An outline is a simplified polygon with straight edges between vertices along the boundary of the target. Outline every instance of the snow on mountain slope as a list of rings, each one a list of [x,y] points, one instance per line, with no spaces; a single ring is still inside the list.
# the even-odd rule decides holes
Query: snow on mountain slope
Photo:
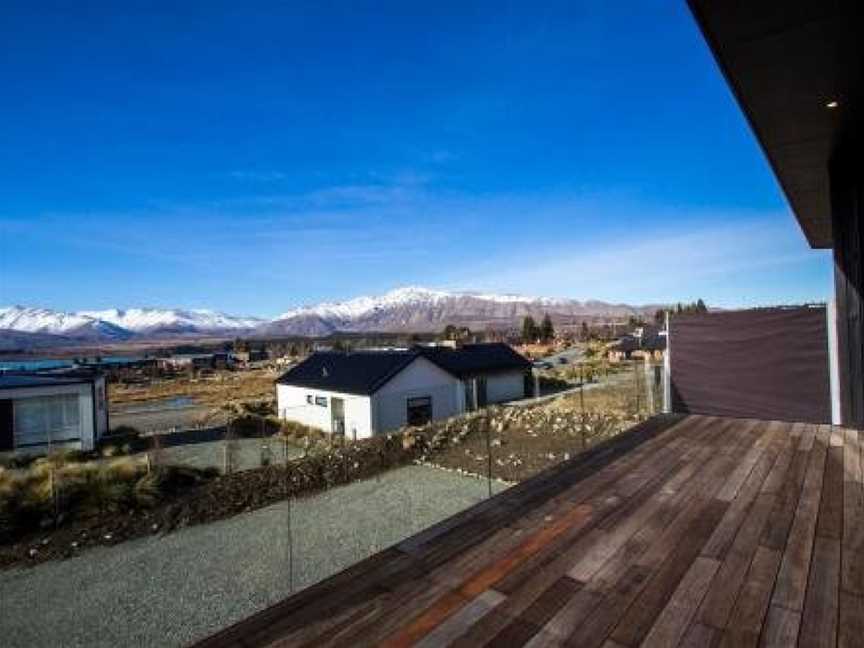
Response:
[[[158,330],[175,331],[198,331],[202,332],[250,329],[262,324],[265,320],[252,317],[239,317],[204,309],[185,310],[177,309],[135,308],[126,310],[112,309],[97,311],[82,311],[76,314],[112,323],[135,333],[146,333]]]
[[[139,308],[124,310],[114,309],[68,313],[49,309],[18,306],[0,308],[0,330],[57,335],[86,340],[123,340],[142,335],[203,334],[249,331],[266,322],[262,319],[251,317],[236,317],[208,310],[194,310]]]
[[[54,311],[49,309],[13,306],[5,308],[0,308],[0,329],[5,329],[28,333],[40,333],[67,336],[77,338],[108,339],[126,339],[132,335],[129,331],[112,323],[104,321],[84,315]]]
[[[45,309],[16,306],[0,309],[0,335],[9,335],[8,331],[56,335],[82,340],[112,340],[181,337],[197,335],[324,336],[340,332],[426,332],[439,331],[449,324],[479,329],[490,327],[501,329],[517,329],[525,315],[539,319],[548,313],[557,325],[573,326],[585,321],[601,321],[625,319],[633,315],[652,317],[657,306],[632,306],[624,304],[611,304],[595,300],[585,301],[467,292],[450,292],[410,286],[396,289],[379,296],[365,296],[341,302],[330,302],[293,309],[271,321],[253,317],[239,317],[209,310],[143,308],[95,310],[66,313]]]
[[[261,335],[318,335],[326,332],[403,331],[425,332],[436,331],[449,324],[482,328],[488,326],[508,328],[518,326],[522,318],[529,315],[538,319],[547,313],[560,323],[572,324],[583,319],[608,318],[626,318],[632,315],[653,315],[655,307],[635,307],[623,304],[610,304],[594,300],[585,302],[574,300],[466,292],[449,292],[412,286],[394,290],[377,297],[364,296],[342,302],[330,302],[291,310],[257,330]]]
[[[316,316],[327,319],[352,320],[384,308],[400,307],[405,305],[428,306],[452,296],[452,293],[427,289],[420,287],[410,286],[396,289],[377,297],[369,296],[363,296],[342,302],[327,302],[316,305],[297,308],[280,315],[276,320],[285,320],[300,316]]]

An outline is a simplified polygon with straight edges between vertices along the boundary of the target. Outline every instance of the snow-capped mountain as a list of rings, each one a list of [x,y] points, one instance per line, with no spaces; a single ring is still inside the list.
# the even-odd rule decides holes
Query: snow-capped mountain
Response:
[[[480,330],[489,327],[504,330],[518,328],[523,318],[529,315],[538,320],[548,313],[557,326],[578,326],[583,321],[593,322],[625,319],[633,315],[652,317],[657,306],[634,306],[596,301],[585,301],[467,292],[451,292],[411,286],[396,289],[379,296],[365,296],[341,302],[330,302],[292,309],[273,320],[234,316],[209,310],[193,310],[145,308],[93,310],[68,313],[46,309],[17,306],[0,309],[0,338],[8,343],[13,335],[25,347],[27,339],[38,340],[41,346],[47,346],[55,335],[58,347],[73,343],[179,338],[199,336],[323,336],[340,332],[426,332],[439,331],[449,324]]]
[[[507,328],[518,326],[522,318],[528,315],[538,319],[547,313],[558,324],[574,324],[601,319],[626,318],[632,315],[652,315],[657,307],[651,306],[636,307],[622,304],[610,304],[598,301],[586,301],[466,292],[451,292],[415,287],[398,288],[378,297],[360,297],[342,302],[330,302],[291,310],[256,330],[260,335],[296,335],[319,336],[336,332],[407,331],[418,332],[439,331],[449,324],[481,329],[486,327]]]
[[[0,330],[47,335],[63,336],[63,338],[84,341],[121,341],[139,337],[150,337],[197,334],[205,335],[244,331],[250,331],[266,321],[258,318],[232,316],[207,310],[189,310],[140,308],[124,310],[85,311],[70,313],[41,308],[13,306],[0,309]]]
[[[133,333],[112,323],[84,315],[72,313],[66,313],[48,309],[14,306],[6,308],[0,308],[0,329],[5,329],[22,333],[32,333],[58,335],[70,338],[117,340],[122,340],[130,338]]]
[[[81,311],[75,314],[110,323],[132,332],[142,334],[226,331],[252,329],[266,321],[262,319],[251,317],[239,317],[204,309],[183,310],[177,309],[134,308],[126,310],[113,309],[94,311]]]

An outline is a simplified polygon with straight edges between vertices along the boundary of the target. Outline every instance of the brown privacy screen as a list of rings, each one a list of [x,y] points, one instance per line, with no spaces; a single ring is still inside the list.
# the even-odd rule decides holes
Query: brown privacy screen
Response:
[[[806,422],[830,423],[831,415],[826,311],[824,307],[797,307],[672,316],[670,324],[672,406],[674,412]]]

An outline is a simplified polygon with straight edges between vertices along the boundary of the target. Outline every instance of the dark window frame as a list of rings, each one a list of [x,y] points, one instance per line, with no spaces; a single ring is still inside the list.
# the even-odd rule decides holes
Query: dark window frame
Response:
[[[415,427],[421,426],[433,420],[433,400],[431,396],[424,396],[420,397],[409,397],[406,401],[406,419],[407,425]]]

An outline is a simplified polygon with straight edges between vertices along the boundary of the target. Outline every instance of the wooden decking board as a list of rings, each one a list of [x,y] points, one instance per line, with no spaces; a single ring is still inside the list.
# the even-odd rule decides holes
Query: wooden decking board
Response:
[[[767,614],[760,640],[760,645],[764,648],[789,648],[796,645],[800,626],[801,613],[779,606],[771,605]]]
[[[844,507],[841,570],[841,588],[846,592],[860,597],[864,595],[864,485],[862,479],[861,446],[857,430],[845,429],[843,503]]]
[[[458,613],[436,628],[423,639],[414,645],[418,648],[436,648],[443,645],[448,645],[464,632],[468,628],[496,607],[506,598],[502,595],[491,590],[480,595]]]
[[[680,648],[712,648],[717,644],[719,634],[716,629],[697,623],[692,622],[678,646]]]
[[[620,508],[641,502],[654,493],[668,478],[666,470],[673,468],[672,462],[678,461],[681,452],[679,440],[677,439],[655,452],[657,463],[665,467],[658,473],[630,472],[627,466],[617,466],[617,471],[610,471],[610,479],[606,485],[606,490],[594,491],[596,500],[592,502],[595,509],[595,515],[590,533],[597,535],[596,529],[601,528],[609,517],[613,516]],[[586,532],[563,534],[552,543],[547,550],[534,556],[515,569],[495,587],[503,593],[512,592],[523,584],[535,573],[557,559],[563,553],[567,552],[578,542],[586,546]],[[626,500],[616,493],[628,486],[631,496]],[[596,544],[588,541],[585,549],[579,552],[588,551]],[[579,580],[579,575],[570,575]]]
[[[700,489],[704,483],[712,479],[712,462],[725,461],[711,454],[711,447],[707,446],[691,456],[691,463],[672,476],[652,497],[644,502],[627,517],[616,519],[618,527],[611,527],[593,551],[589,550],[569,572],[574,578],[588,580],[600,573],[607,582],[618,564],[623,568],[630,563],[627,556],[640,556],[651,539],[661,532],[680,510],[679,504],[689,497],[691,491]]]
[[[839,611],[837,644],[838,648],[847,648],[860,647],[864,636],[864,597],[848,593],[841,590],[839,597]]]
[[[779,551],[759,546],[756,551],[749,568],[745,582],[736,600],[734,609],[725,626],[719,644],[724,648],[745,648],[757,646],[782,556]]]
[[[595,448],[352,567],[200,643],[207,646],[484,646],[632,648],[639,645],[701,648],[771,646],[861,646],[864,635],[864,451],[858,431],[822,426],[693,416],[656,419],[616,441]]]
[[[695,560],[708,537],[727,509],[729,502],[713,499],[698,510],[680,541],[645,586],[612,633],[611,638],[624,645],[635,646],[641,641],[665,606],[691,564]]]
[[[787,428],[782,436],[782,449],[771,471],[762,486],[762,492],[779,493],[785,483],[789,468],[797,448],[804,426],[803,424],[796,424],[792,426],[791,430]]]
[[[740,590],[743,585],[758,545],[762,531],[774,504],[775,494],[764,493],[759,496],[750,509],[736,536],[731,548],[724,558],[715,580],[700,606],[699,619],[703,624],[719,629],[723,629],[734,607]]]
[[[661,612],[656,621],[641,644],[645,648],[664,648],[677,645],[685,633],[692,618],[706,593],[720,566],[720,562],[711,558],[699,557],[691,564],[690,568]]]
[[[722,478],[736,459],[736,454],[715,453],[672,498],[665,500],[644,525],[596,572],[587,586],[598,591],[605,591],[638,561],[654,570],[666,557],[670,549],[686,531],[690,516],[697,512],[700,502],[692,503],[693,494],[708,489],[703,495],[710,496],[722,483]],[[741,454],[747,451],[749,439],[744,435],[732,439],[729,444]]]
[[[735,538],[739,528],[747,516],[752,504],[759,494],[766,479],[777,461],[779,453],[782,447],[781,429],[772,425],[766,433],[766,438],[770,437],[769,444],[764,449],[745,480],[741,485],[735,498],[730,504],[726,514],[714,532],[703,550],[702,555],[713,558],[722,559]],[[768,499],[773,503],[774,497]]]
[[[821,428],[814,443],[794,520],[786,544],[772,600],[772,604],[800,612],[803,606],[821,497],[821,493],[829,436],[828,431]]]
[[[799,639],[799,647],[804,648],[826,648],[835,646],[836,642],[839,601],[839,580],[841,549],[839,540],[823,537],[817,537],[815,542]]]
[[[771,548],[782,551],[786,544],[791,526],[795,516],[809,461],[812,443],[806,445],[805,440],[810,435],[805,433],[802,438],[799,448],[793,454],[792,460],[788,469],[785,482],[779,491],[779,496],[760,543]]]
[[[817,536],[841,540],[843,532],[844,484],[844,471],[843,446],[831,445],[828,449],[822,491],[822,500],[820,506],[816,532]]]

